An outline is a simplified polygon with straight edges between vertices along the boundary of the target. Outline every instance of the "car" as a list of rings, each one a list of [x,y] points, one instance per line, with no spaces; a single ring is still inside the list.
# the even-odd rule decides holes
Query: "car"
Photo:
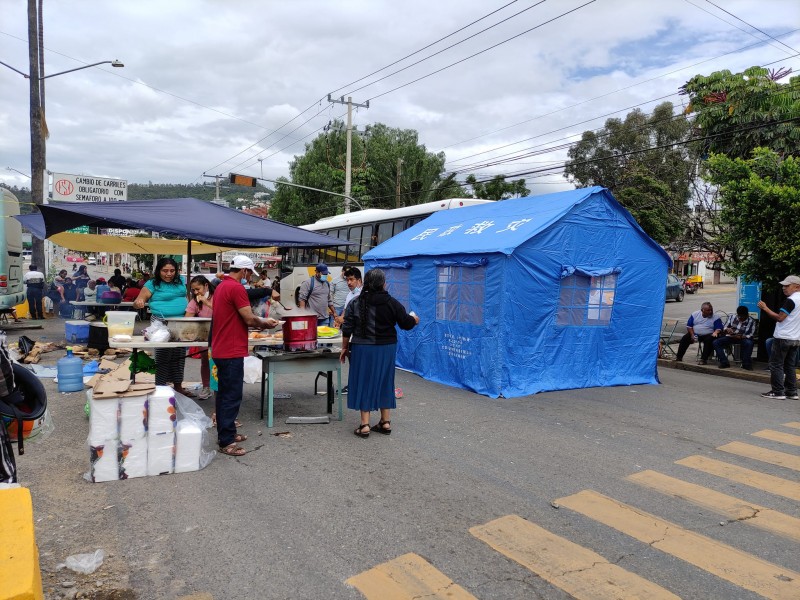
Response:
[[[666,285],[666,300],[674,299],[677,302],[682,302],[685,294],[681,280],[674,274],[668,274]]]
[[[93,256],[90,256],[87,260],[87,264],[91,266],[93,266],[97,265],[97,258]]]
[[[24,261],[31,261],[32,257],[32,251],[28,250],[23,250],[22,253],[22,257]]]

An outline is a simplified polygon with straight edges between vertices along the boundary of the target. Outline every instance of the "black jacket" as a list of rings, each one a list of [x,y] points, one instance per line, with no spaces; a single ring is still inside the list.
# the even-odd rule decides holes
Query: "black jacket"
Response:
[[[383,345],[397,343],[396,325],[405,330],[411,330],[416,324],[415,319],[407,313],[402,304],[392,297],[386,291],[365,293],[362,289],[361,294],[349,303],[345,312],[342,328],[342,335],[348,337],[352,335],[351,344]],[[362,334],[362,321],[365,317],[366,323],[366,330]]]

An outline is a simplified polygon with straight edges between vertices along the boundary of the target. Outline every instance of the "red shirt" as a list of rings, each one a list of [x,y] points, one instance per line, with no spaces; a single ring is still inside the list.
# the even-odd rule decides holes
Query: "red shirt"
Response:
[[[216,287],[213,298],[213,311],[211,355],[214,359],[241,358],[248,356],[248,327],[237,310],[250,304],[245,288],[242,284],[226,275],[222,279],[221,283]]]
[[[130,287],[125,290],[122,300],[125,301],[135,301],[139,294],[141,290],[138,288]]]

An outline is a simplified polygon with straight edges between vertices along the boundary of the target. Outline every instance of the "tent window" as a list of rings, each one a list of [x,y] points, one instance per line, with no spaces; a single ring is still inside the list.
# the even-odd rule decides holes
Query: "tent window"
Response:
[[[617,282],[617,273],[600,276],[588,276],[577,272],[561,280],[560,297],[556,324],[564,326],[605,326],[610,323]]]
[[[410,297],[409,276],[410,270],[402,268],[383,268],[386,280],[386,290],[408,310],[412,310],[409,306]]]
[[[436,316],[437,320],[462,322],[481,326],[484,322],[485,266],[439,266],[437,270],[437,285]]]

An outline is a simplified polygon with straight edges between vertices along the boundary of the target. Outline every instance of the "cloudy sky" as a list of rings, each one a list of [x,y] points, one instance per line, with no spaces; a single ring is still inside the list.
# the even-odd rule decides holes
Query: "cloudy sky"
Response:
[[[353,113],[358,128],[375,122],[419,131],[419,140],[431,151],[447,153],[448,169],[485,176],[529,171],[565,157],[563,151],[523,157],[500,165],[486,166],[514,152],[525,154],[578,138],[583,130],[600,127],[611,112],[623,117],[633,105],[649,111],[664,97],[680,104],[677,88],[693,75],[727,69],[736,72],[754,64],[800,68],[800,22],[800,2],[789,0],[623,0],[402,0],[135,0],[44,0],[45,74],[50,74],[105,60],[120,59],[126,66],[120,70],[103,65],[47,79],[47,166],[50,171],[118,178],[133,182],[191,183],[204,181],[203,174],[241,172],[273,179],[288,174],[288,163],[331,120],[344,117],[345,107],[326,102],[328,93],[370,105]],[[8,167],[30,174],[28,81],[0,64],[0,183],[29,187],[29,180]],[[28,73],[26,0],[0,0],[0,61]],[[535,194],[569,187],[560,175],[527,179]]]

